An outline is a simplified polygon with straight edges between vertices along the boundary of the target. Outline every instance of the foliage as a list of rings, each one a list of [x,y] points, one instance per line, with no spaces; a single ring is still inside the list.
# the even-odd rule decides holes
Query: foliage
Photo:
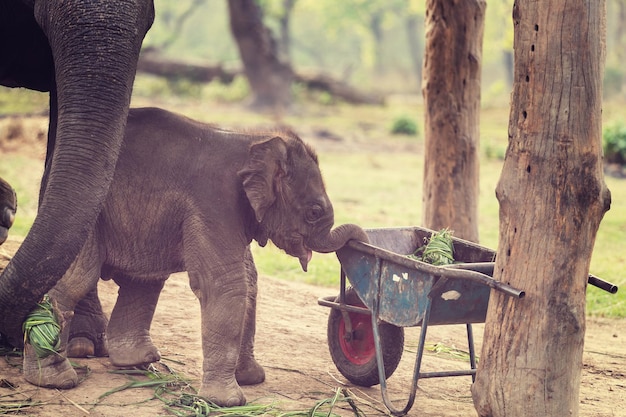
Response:
[[[39,158],[19,155],[8,155],[4,152],[0,159],[0,176],[10,183],[16,192],[18,201],[18,207],[14,223],[10,231],[10,235],[19,236],[25,236],[29,230],[34,220],[37,210],[39,185],[43,171],[43,161]]]
[[[146,36],[143,44],[143,48],[155,48],[167,57],[185,60],[216,62],[225,64],[239,61],[238,50],[231,35],[228,20],[227,1],[169,0],[154,0],[156,13],[155,22]],[[178,29],[177,24],[178,19],[192,8],[193,12],[186,19],[183,26]],[[177,36],[173,37],[174,30]]]
[[[15,395],[11,389],[10,394],[0,395],[0,415],[29,415],[21,413],[28,413],[27,409],[28,410],[35,407],[43,406],[44,404],[40,402],[35,401],[31,398],[27,398],[21,401],[15,400]]]
[[[443,229],[437,232],[433,232],[427,242],[416,250],[410,257],[437,266],[454,264],[454,251],[452,233],[447,229]]]
[[[233,81],[229,84],[224,84],[217,81],[214,81],[204,86],[201,95],[202,99],[226,103],[241,102],[249,95],[250,89],[247,79],[244,76],[240,75],[235,77]]]
[[[407,20],[414,17],[418,23],[418,39],[424,39],[425,1],[417,0],[297,0],[290,15],[290,59],[295,69],[327,73],[367,91],[406,92],[419,93],[419,82],[411,58],[407,33]],[[195,0],[155,0],[156,19],[144,42],[144,48],[158,48],[165,56],[178,59],[220,63],[228,67],[241,67],[238,51],[229,29],[227,2]],[[513,52],[513,25],[512,18],[513,0],[492,0],[486,9],[482,63],[483,102],[494,100],[507,100],[510,88],[504,56]],[[623,26],[614,2],[607,2],[607,70],[606,74],[607,93],[618,92],[621,88],[624,36],[619,28]],[[264,23],[277,33],[278,22],[285,14],[285,0],[258,0],[264,11]],[[378,40],[372,28],[378,23],[382,36]]]
[[[622,165],[626,165],[626,125],[622,122],[616,122],[604,128],[603,135],[603,149],[606,162],[613,163],[617,163]]]
[[[617,67],[607,66],[604,71],[603,88],[603,95],[605,99],[607,99],[620,94],[621,90],[623,84],[624,76],[622,69]]]
[[[411,136],[416,136],[418,133],[418,129],[417,124],[414,119],[407,116],[400,116],[395,119],[392,125],[391,130],[391,134],[399,134]]]
[[[280,404],[274,402],[270,404],[258,404],[254,401],[243,406],[225,407],[218,406],[198,395],[196,390],[187,378],[168,369],[164,372],[158,370],[151,364],[148,370],[122,370],[113,372],[127,375],[131,380],[127,383],[102,394],[100,399],[127,389],[146,388],[154,389],[155,397],[163,402],[167,411],[176,416],[182,417],[189,416],[202,417],[209,416],[226,417],[230,416],[245,417],[254,416],[305,417],[323,417],[338,416],[337,409],[349,409],[357,417],[365,415],[360,408],[365,406],[378,412],[382,411],[368,402],[362,401],[346,388],[336,388],[331,397],[317,401],[309,410],[296,410],[286,411],[281,409]]]
[[[134,92],[135,97],[148,98],[157,100],[161,100],[175,97],[178,98],[192,100],[206,100],[225,103],[240,102],[244,100],[249,94],[249,85],[247,79],[243,76],[236,76],[230,84],[224,84],[216,80],[206,84],[192,82],[186,79],[173,80],[169,80],[159,77],[143,74],[138,74],[135,81]]]
[[[449,357],[449,358],[464,361],[470,361],[470,355],[467,351],[457,348],[453,346],[448,346],[442,342],[438,342],[433,344],[427,344],[425,348],[428,351],[438,355]],[[480,358],[476,357],[476,362],[478,362]]]
[[[482,147],[484,150],[484,155],[487,159],[492,160],[498,160],[503,161],[505,156],[506,150],[504,146],[496,144],[490,142],[486,142]]]
[[[28,315],[23,324],[24,338],[26,343],[29,343],[33,348],[38,358],[44,358],[54,353],[58,352],[61,344],[60,335],[61,328],[53,311],[49,297],[46,295]]]
[[[36,113],[48,111],[48,94],[26,89],[8,88],[0,86],[0,115],[31,113]]]

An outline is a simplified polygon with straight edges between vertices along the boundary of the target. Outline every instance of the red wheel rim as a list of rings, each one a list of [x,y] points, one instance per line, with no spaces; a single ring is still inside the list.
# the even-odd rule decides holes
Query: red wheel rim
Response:
[[[348,313],[352,327],[352,333],[351,335],[346,332],[345,321],[341,319],[339,325],[339,340],[340,346],[346,358],[351,362],[357,365],[363,365],[368,363],[375,358],[375,351],[374,338],[372,329],[371,318],[369,315],[354,313]]]

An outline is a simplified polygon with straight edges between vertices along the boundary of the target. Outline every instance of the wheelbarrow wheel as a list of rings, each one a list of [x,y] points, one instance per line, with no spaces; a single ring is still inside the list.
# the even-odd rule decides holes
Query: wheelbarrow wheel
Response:
[[[341,310],[333,308],[329,316],[327,332],[329,350],[333,361],[341,374],[353,384],[365,387],[369,387],[380,383],[377,364],[371,316],[366,314],[347,312],[352,329],[349,333]],[[404,344],[404,328],[387,323],[379,323],[379,333],[385,373],[385,378],[389,378],[398,366],[403,352]],[[346,304],[356,306],[365,307],[353,288],[348,288],[346,292]]]

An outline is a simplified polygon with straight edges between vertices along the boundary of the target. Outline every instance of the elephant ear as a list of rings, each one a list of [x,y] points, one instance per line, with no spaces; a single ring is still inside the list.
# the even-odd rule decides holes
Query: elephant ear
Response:
[[[267,210],[275,201],[283,180],[286,174],[287,144],[281,137],[274,137],[270,139],[255,143],[250,147],[249,156],[244,166],[238,173],[242,181],[244,190],[249,201],[255,213],[256,219],[260,223],[263,219]]]

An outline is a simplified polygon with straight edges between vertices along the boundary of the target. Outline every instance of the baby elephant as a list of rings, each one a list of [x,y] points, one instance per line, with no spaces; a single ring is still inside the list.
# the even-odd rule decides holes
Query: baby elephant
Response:
[[[315,153],[292,132],[234,132],[198,122],[160,109],[147,108],[130,110],[123,146],[109,193],[96,225],[74,264],[49,294],[64,321],[61,346],[67,345],[74,310],[79,300],[93,293],[99,278],[112,279],[119,285],[119,294],[106,331],[110,361],[117,366],[141,365],[159,360],[160,356],[150,337],[149,330],[158,298],[165,281],[172,272],[188,271],[191,289],[200,301],[202,319],[203,377],[199,394],[221,406],[243,405],[246,399],[238,383],[258,383],[264,379],[263,370],[253,358],[256,285],[256,273],[249,249],[253,238],[263,247],[270,239],[288,254],[298,258],[305,272],[313,251],[330,252],[339,249],[350,239],[367,240],[366,234],[356,225],[344,225],[333,229],[333,209],[325,190]],[[77,384],[77,377],[66,358],[58,354],[38,361],[28,344],[25,348],[25,375],[29,382],[43,386],[68,388]]]

